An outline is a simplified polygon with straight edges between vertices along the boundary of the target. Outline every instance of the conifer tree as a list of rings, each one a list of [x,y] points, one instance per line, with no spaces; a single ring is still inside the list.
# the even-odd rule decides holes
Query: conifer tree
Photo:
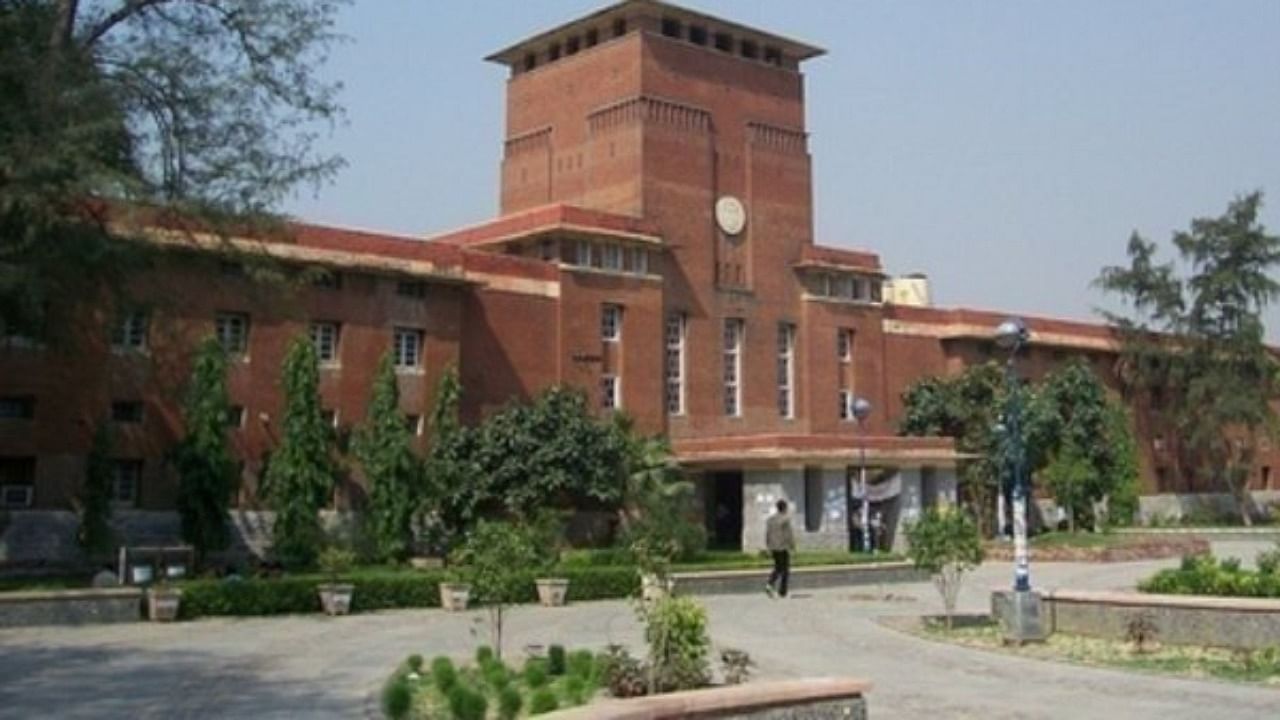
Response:
[[[362,467],[369,486],[370,500],[364,518],[381,560],[402,559],[410,549],[413,533],[413,520],[420,503],[424,485],[423,464],[412,451],[411,436],[399,407],[399,392],[392,354],[388,353],[382,357],[375,377],[365,423],[358,429],[354,441],[354,452]]]
[[[179,476],[178,510],[181,518],[182,537],[195,549],[197,564],[202,564],[210,551],[225,549],[230,541],[227,513],[234,488],[236,467],[226,439],[230,407],[226,376],[228,359],[216,338],[209,337],[200,344],[183,408],[185,435],[172,454],[172,462]]]

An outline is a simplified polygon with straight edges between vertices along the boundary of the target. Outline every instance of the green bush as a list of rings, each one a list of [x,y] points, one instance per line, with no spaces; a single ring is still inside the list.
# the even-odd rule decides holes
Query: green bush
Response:
[[[1260,571],[1243,570],[1237,559],[1216,560],[1210,556],[1189,556],[1184,558],[1179,568],[1162,570],[1138,585],[1142,592],[1165,594],[1183,594],[1240,597],[1280,598],[1280,574],[1262,569],[1264,558],[1259,558]]]
[[[514,720],[518,715],[523,705],[523,698],[518,690],[509,686],[502,689],[498,692],[498,700],[499,718],[502,720]]]
[[[482,667],[491,662],[495,659],[493,648],[487,645],[482,645],[476,649],[475,658],[477,665]]]
[[[582,678],[577,676],[569,676],[564,683],[564,694],[567,701],[570,705],[583,705],[586,701],[587,682]]]
[[[409,656],[407,663],[410,670],[415,673],[420,673],[424,662],[422,655],[416,653]]]
[[[385,686],[382,695],[382,706],[386,715],[394,720],[400,720],[407,717],[411,706],[412,698],[411,690],[406,680],[402,677],[396,677]]]
[[[546,660],[539,658],[529,658],[525,664],[523,675],[526,684],[531,688],[535,689],[545,686],[549,681],[548,665]]]
[[[916,568],[929,572],[943,600],[947,626],[951,628],[952,618],[964,574],[982,563],[984,553],[978,528],[969,515],[959,508],[942,507],[928,509],[916,522],[907,528],[909,554]]]
[[[554,644],[548,648],[548,670],[550,675],[555,676],[563,676],[566,672],[566,654],[565,649],[562,645]]]
[[[451,660],[446,657],[441,656],[434,659],[431,666],[431,678],[437,689],[443,694],[448,694],[458,683],[458,672]]]
[[[1280,574],[1280,543],[1279,541],[1273,549],[1259,553],[1256,559],[1256,563],[1259,573],[1267,575],[1273,575]]]
[[[595,671],[596,663],[595,658],[589,650],[578,650],[569,654],[567,661],[567,670],[569,675],[575,677],[580,677],[589,681],[595,679]]]
[[[510,673],[508,669],[502,662],[495,659],[491,659],[486,663],[480,664],[480,668],[481,674],[488,685],[496,691],[501,691],[509,685],[510,681]]]
[[[709,680],[709,653],[711,644],[707,629],[707,612],[699,603],[688,597],[668,596],[642,608],[642,616],[645,626],[645,638],[649,648],[649,661],[654,670],[659,690],[668,691],[692,689],[705,685]]]
[[[557,710],[559,706],[558,700],[553,692],[548,688],[543,688],[538,690],[531,696],[530,701],[529,713],[531,716],[545,714]]]
[[[447,693],[448,704],[451,715],[455,720],[484,720],[487,711],[488,703],[483,694],[460,683],[455,685]]]

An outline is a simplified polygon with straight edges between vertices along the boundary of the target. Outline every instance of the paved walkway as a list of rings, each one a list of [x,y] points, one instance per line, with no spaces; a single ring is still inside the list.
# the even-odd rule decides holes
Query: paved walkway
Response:
[[[394,664],[412,652],[469,656],[486,631],[471,614],[448,614],[438,611],[399,611],[331,619],[312,616],[242,620],[220,619],[170,625],[141,624],[0,631],[0,718],[352,718],[371,713],[380,682]],[[747,650],[759,664],[759,677],[780,678],[819,675],[853,675],[871,680],[871,717],[902,719],[979,718],[986,720],[1021,718],[1280,718],[1280,690],[1077,667],[928,642],[882,627],[874,619],[886,615],[936,613],[941,608],[933,587],[923,583],[884,587],[900,600],[876,600],[876,587],[825,590],[774,602],[762,595],[705,597],[716,642]],[[626,602],[600,602],[559,609],[519,608],[509,616],[508,655],[518,655],[525,644],[558,642],[595,648],[614,641],[639,647],[639,629]],[[1039,587],[1125,588],[1166,562],[1115,565],[1041,564],[1033,567],[1033,580]],[[1007,585],[1010,567],[1000,564],[985,567],[967,582],[961,609],[985,610],[990,588]],[[1234,544],[1218,551],[1249,558],[1256,545]]]

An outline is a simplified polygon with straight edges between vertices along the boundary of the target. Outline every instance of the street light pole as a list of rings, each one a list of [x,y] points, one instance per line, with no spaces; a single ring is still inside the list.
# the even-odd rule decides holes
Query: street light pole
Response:
[[[860,472],[859,489],[861,497],[860,515],[862,527],[863,552],[873,552],[869,507],[869,497],[866,473],[866,451],[865,420],[869,417],[872,407],[868,400],[858,397],[853,402],[853,415],[858,424],[859,432]]]
[[[1002,322],[996,330],[996,343],[1009,352],[1005,370],[1007,391],[1009,396],[1007,400],[1006,421],[1011,478],[1014,543],[1014,592],[1025,592],[1030,590],[1028,543],[1027,538],[1027,511],[1028,493],[1022,433],[1022,404],[1015,363],[1018,352],[1027,341],[1029,334],[1024,322],[1016,317]]]

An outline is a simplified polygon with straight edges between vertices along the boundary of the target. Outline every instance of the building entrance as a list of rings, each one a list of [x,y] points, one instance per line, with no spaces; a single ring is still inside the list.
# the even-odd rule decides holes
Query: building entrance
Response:
[[[707,512],[708,544],[713,550],[741,551],[743,530],[743,473],[739,471],[710,473],[707,485]]]

